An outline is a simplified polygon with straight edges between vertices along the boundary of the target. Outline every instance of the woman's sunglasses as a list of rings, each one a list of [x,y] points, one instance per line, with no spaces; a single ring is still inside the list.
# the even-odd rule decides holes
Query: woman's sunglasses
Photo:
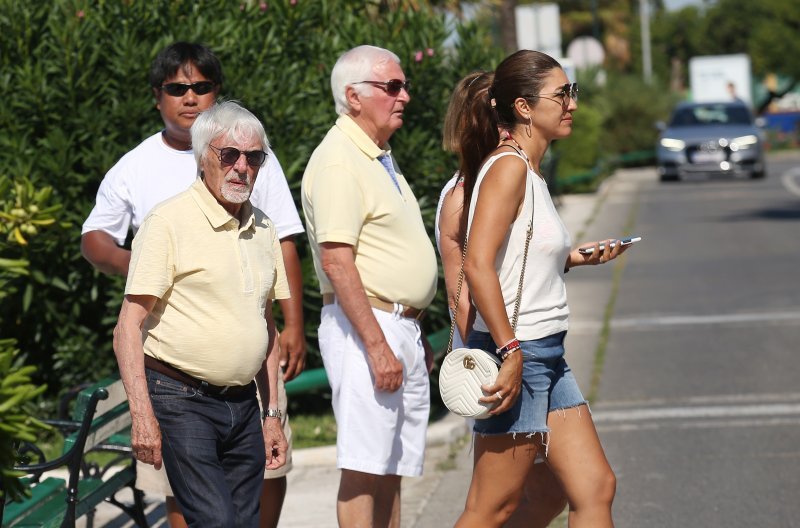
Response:
[[[232,165],[236,163],[242,154],[244,154],[248,165],[251,167],[261,167],[267,157],[267,153],[263,151],[259,150],[243,152],[236,148],[230,147],[217,148],[209,144],[208,146],[216,152],[220,161],[221,162],[226,165]]]
[[[577,83],[566,83],[556,92],[539,94],[535,97],[539,97],[555,101],[561,103],[562,107],[567,108],[569,105],[569,98],[577,102],[578,100],[578,87]],[[543,97],[549,95],[556,96],[559,100],[549,97]]]

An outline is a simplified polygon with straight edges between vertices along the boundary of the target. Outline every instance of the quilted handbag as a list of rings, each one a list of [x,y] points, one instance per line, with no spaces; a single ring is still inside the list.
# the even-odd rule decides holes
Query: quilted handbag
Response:
[[[482,385],[491,384],[496,380],[499,370],[500,360],[491,354],[479,349],[459,348],[452,351],[446,355],[441,366],[439,376],[439,389],[442,400],[450,411],[464,417],[476,419],[481,419],[489,417],[489,411],[494,407],[495,403],[482,403],[477,400],[483,396]]]
[[[497,378],[501,361],[493,354],[480,349],[460,348],[452,350],[453,338],[456,326],[456,309],[453,314],[447,351],[439,371],[439,391],[444,404],[453,413],[467,418],[484,419],[489,417],[491,409],[496,406],[498,402],[482,403],[478,399],[484,395],[481,385],[492,385]],[[528,228],[514,312],[511,322],[512,329],[516,330],[528,250],[532,234],[533,216],[533,204],[532,215]],[[465,238],[455,304],[458,306],[463,280],[463,266],[467,250],[467,238]]]

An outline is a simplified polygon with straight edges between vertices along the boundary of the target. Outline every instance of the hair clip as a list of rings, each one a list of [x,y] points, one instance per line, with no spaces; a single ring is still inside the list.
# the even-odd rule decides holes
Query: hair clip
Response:
[[[468,84],[467,87],[467,89],[471,88],[472,84],[476,83],[474,82],[476,81],[484,76],[487,72],[483,71],[485,72],[482,72],[471,80]]]
[[[496,100],[495,98],[491,98],[490,101],[491,108],[496,108]]]

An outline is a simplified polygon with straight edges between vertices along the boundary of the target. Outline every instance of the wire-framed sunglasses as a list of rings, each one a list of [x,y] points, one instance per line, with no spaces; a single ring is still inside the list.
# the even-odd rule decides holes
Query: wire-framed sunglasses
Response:
[[[406,92],[410,92],[411,82],[408,80],[392,79],[388,81],[363,81],[352,83],[355,84],[369,84],[380,87],[382,89],[390,96],[397,96],[403,88]]]
[[[560,102],[563,108],[567,108],[569,105],[569,98],[577,102],[578,100],[578,87],[577,83],[566,83],[558,91],[550,93],[539,94],[535,97],[539,97],[557,102]],[[555,96],[555,98],[551,97],[543,97],[550,95]]]
[[[161,90],[167,94],[174,97],[180,97],[186,94],[190,88],[196,95],[205,95],[213,91],[215,84],[210,81],[201,81],[192,84],[178,83],[170,83],[161,85]]]
[[[258,167],[262,166],[267,157],[267,153],[261,150],[257,150],[244,152],[234,147],[225,147],[219,148],[209,144],[208,146],[217,153],[219,161],[226,165],[232,165],[236,163],[242,154],[244,154],[246,159],[247,164],[251,167]]]

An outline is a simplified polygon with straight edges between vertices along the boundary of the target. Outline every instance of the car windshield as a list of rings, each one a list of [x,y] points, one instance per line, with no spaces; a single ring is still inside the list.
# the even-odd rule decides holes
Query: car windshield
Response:
[[[682,108],[675,111],[670,124],[672,127],[713,125],[726,125],[735,124],[740,125],[752,124],[752,119],[750,114],[746,107],[742,106],[716,105],[702,105]]]

